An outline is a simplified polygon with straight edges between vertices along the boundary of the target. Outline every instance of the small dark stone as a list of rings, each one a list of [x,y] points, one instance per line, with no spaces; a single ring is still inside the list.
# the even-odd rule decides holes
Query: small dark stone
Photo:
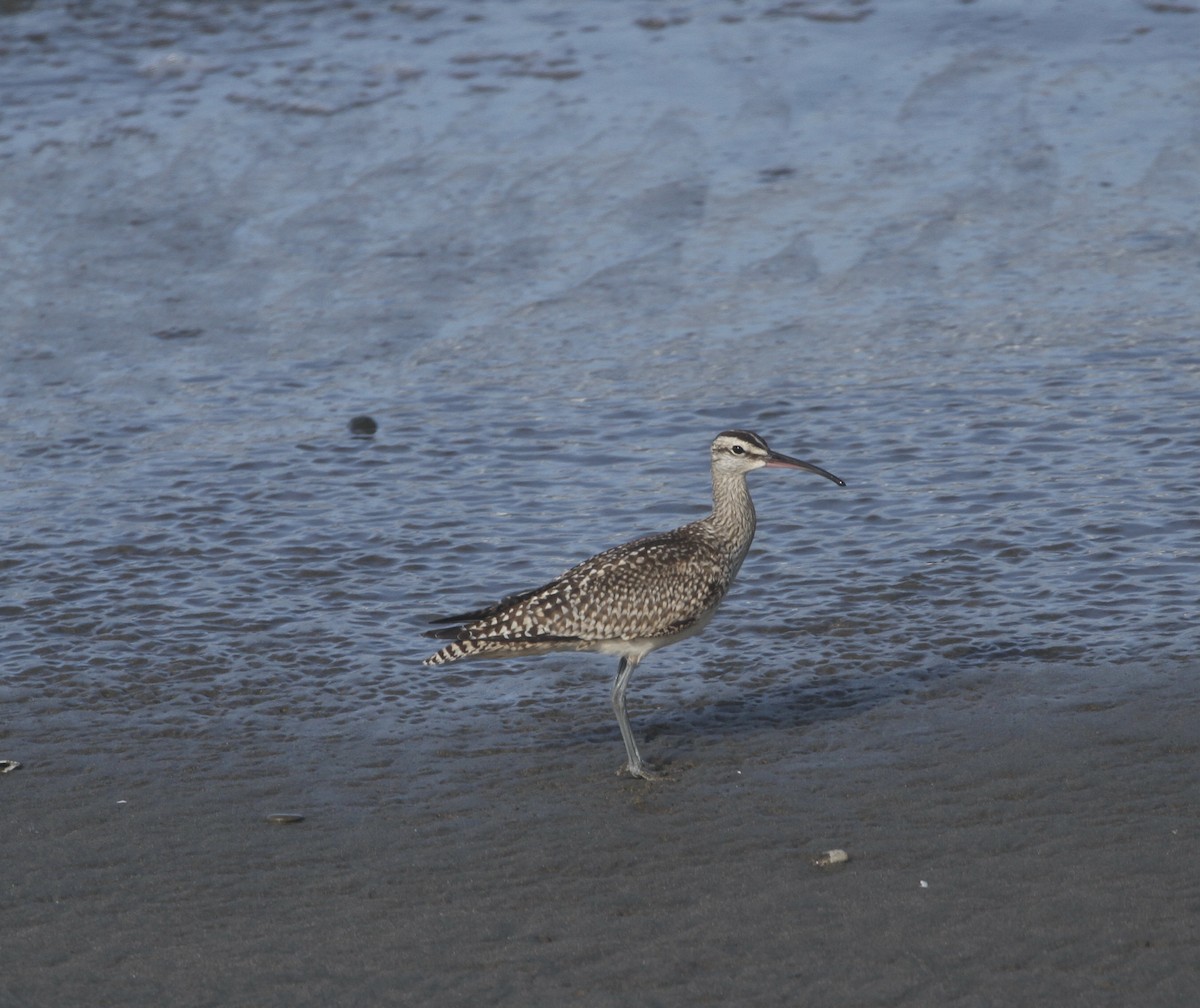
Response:
[[[352,434],[360,436],[370,436],[375,434],[378,428],[376,421],[372,417],[365,415],[361,415],[353,418],[349,424],[349,429]]]
[[[198,328],[169,328],[160,330],[154,332],[153,335],[161,340],[169,340],[194,339],[199,337],[203,334],[203,330]]]

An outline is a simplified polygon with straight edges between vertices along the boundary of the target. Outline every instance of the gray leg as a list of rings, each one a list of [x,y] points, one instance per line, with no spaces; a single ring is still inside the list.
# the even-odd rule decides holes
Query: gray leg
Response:
[[[634,777],[649,780],[658,779],[658,775],[647,769],[641,760],[625,710],[625,695],[632,674],[638,663],[636,659],[621,657],[617,673],[612,690],[612,704],[627,752],[627,762],[618,773],[625,772]]]

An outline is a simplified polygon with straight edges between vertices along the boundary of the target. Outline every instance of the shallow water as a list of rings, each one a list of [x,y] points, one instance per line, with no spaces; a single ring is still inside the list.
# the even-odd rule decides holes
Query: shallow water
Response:
[[[762,698],[802,675],[839,690],[899,689],[932,670],[1011,659],[1088,668],[1129,659],[1192,657],[1198,646],[1200,352],[1197,348],[1195,136],[1180,131],[1177,21],[1113,7],[1106,21],[1050,44],[1055,14],[904,6],[855,24],[699,5],[678,25],[632,22],[601,4],[550,14],[530,5],[373,14],[348,8],[248,5],[219,20],[192,7],[126,5],[103,17],[37,9],[5,18],[14,94],[1,147],[9,196],[5,424],[6,696],[43,716],[130,717],[150,731],[180,732],[218,720],[371,724],[385,735],[436,736],[487,697],[554,709],[602,701],[598,659],[544,658],[516,675],[499,665],[421,669],[423,619],[543,581],[591,551],[704,513],[707,440],[721,428],[744,426],[843,475],[846,491],[800,477],[755,474],[761,531],[740,583],[706,637],[648,662],[635,688],[649,703],[704,704],[717,677],[736,693]],[[871,70],[849,60],[868,24],[893,44]],[[374,439],[350,437],[347,421],[367,411],[381,423]],[[582,691],[573,667],[598,680]]]
[[[707,443],[719,429],[742,426],[846,479],[847,489],[795,473],[752,474],[760,531],[734,591],[706,634],[647,660],[631,688],[631,712],[648,754],[679,766],[719,738],[757,746],[762,736],[807,725],[805,765],[849,765],[866,735],[903,750],[908,721],[874,712],[917,701],[1018,718],[1023,703],[1136,705],[1200,648],[1200,316],[1196,270],[1200,236],[1194,14],[1112,1],[1080,24],[1067,3],[679,4],[671,17],[612,4],[332,5],[13,5],[0,20],[5,101],[0,120],[3,432],[0,756],[65,767],[120,753],[164,774],[195,749],[231,782],[270,764],[316,774],[331,753],[360,762],[317,784],[331,804],[383,775],[398,792],[459,774],[472,754],[504,753],[520,774],[583,741],[606,772],[621,748],[607,707],[608,659],[575,655],[425,669],[424,621],[545,580],[594,550],[700,516],[707,509]],[[348,421],[366,412],[380,423],[375,437],[352,437]],[[957,742],[929,734],[920,744],[952,762]],[[848,733],[822,757],[824,731]]]
[[[506,391],[479,383],[458,397],[423,394],[415,375],[398,398],[423,417],[417,424],[388,405],[376,411],[382,430],[372,439],[352,437],[345,427],[354,393],[327,381],[312,400],[300,390],[229,392],[232,375],[210,375],[199,398],[207,418],[124,416],[59,439],[29,437],[10,454],[5,648],[10,699],[50,712],[78,706],[102,717],[118,710],[167,731],[210,718],[272,718],[282,703],[293,718],[382,718],[380,730],[419,734],[497,690],[552,709],[581,701],[579,683],[555,672],[586,661],[599,682],[582,697],[601,701],[602,659],[542,658],[515,678],[495,664],[425,669],[416,664],[432,646],[418,637],[424,618],[540,582],[590,551],[700,515],[706,506],[706,441],[720,427],[741,423],[765,433],[778,448],[820,461],[849,481],[845,491],[795,474],[754,474],[760,534],[727,608],[703,638],[654,658],[639,674],[638,692],[703,704],[712,676],[751,696],[770,696],[772,685],[811,675],[840,690],[992,661],[1064,662],[1080,670],[1130,659],[1190,657],[1198,646],[1196,576],[1200,531],[1191,473],[1200,460],[1197,358],[1182,340],[1097,339],[1089,348],[1003,349],[920,380],[894,377],[887,363],[833,393],[801,389],[801,379],[762,380],[760,400],[719,407],[722,379],[691,374],[692,404],[663,396],[640,408],[632,398],[560,403],[554,413],[508,425]],[[585,364],[545,361],[538,370],[550,387],[578,380]],[[769,373],[784,372],[789,350],[760,351]],[[310,421],[277,415],[292,400]],[[588,429],[616,406],[618,419]]]

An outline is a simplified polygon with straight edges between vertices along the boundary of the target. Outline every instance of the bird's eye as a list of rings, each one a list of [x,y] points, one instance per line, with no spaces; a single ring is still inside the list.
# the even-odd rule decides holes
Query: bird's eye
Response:
[[[730,449],[733,454],[737,455],[741,455],[745,454],[745,449],[741,445],[733,444]]]

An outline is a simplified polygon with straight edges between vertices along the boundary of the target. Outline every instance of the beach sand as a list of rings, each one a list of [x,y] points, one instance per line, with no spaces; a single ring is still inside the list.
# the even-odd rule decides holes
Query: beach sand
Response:
[[[328,738],[311,751],[296,735],[138,738],[114,723],[80,717],[19,754],[26,766],[0,779],[6,822],[3,1005],[697,1004],[1186,1005],[1200,992],[1195,955],[1200,908],[1197,762],[1200,728],[1191,667],[1138,668],[1139,695],[1127,695],[1120,668],[1098,678],[1095,703],[1078,703],[1078,684],[1052,669],[953,671],[919,691],[844,706],[801,684],[789,708],[754,717],[704,706],[681,712],[634,709],[645,752],[675,779],[658,784],[617,778],[621,749],[601,688],[564,700],[555,719],[506,714],[503,733],[427,740],[418,759],[409,740]],[[822,868],[813,861],[834,847],[849,853],[848,863]],[[290,826],[266,821],[281,811],[305,816]]]

